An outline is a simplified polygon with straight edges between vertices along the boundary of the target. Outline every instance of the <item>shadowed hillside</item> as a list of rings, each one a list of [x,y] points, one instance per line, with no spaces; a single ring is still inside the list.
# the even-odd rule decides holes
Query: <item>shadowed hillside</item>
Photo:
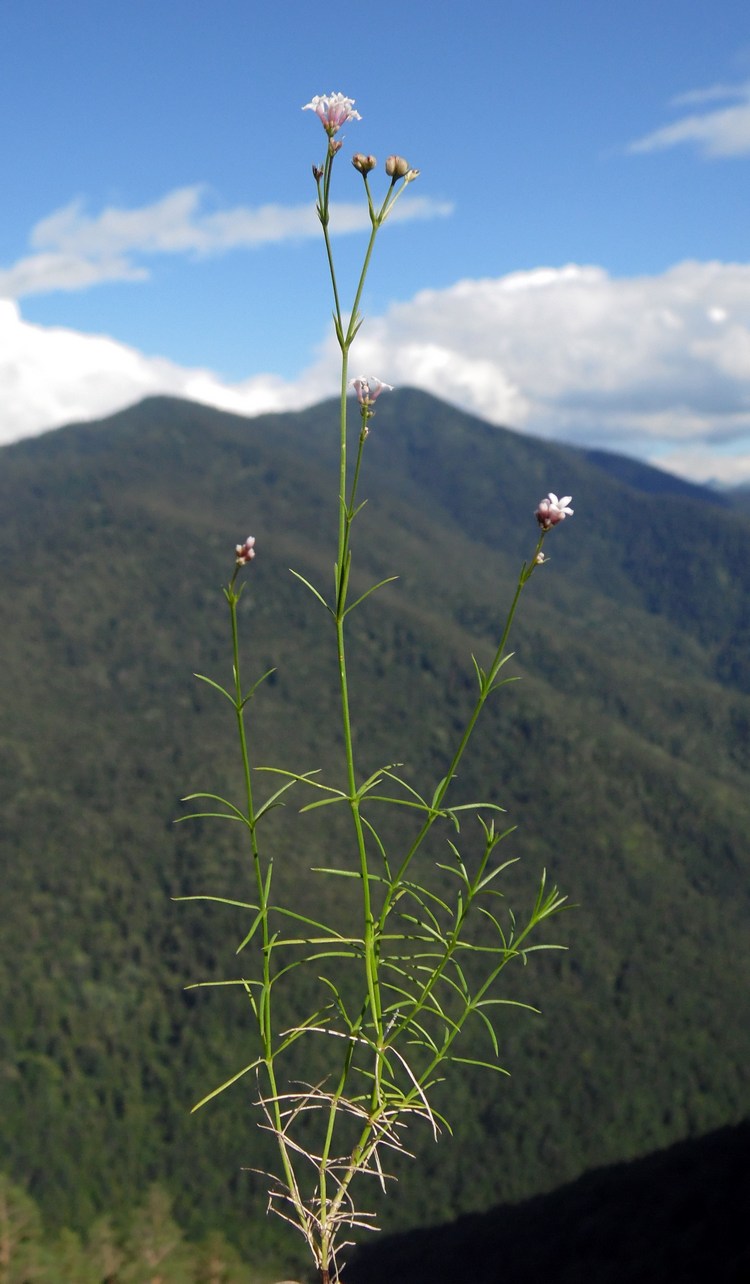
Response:
[[[742,1124],[631,1162],[593,1171],[568,1186],[517,1205],[503,1205],[484,1214],[465,1216],[450,1226],[434,1227],[378,1241],[359,1254],[347,1272],[347,1284],[375,1284],[396,1278],[400,1284],[432,1284],[452,1280],[471,1280],[473,1284],[502,1284],[510,1278],[517,1284],[581,1284],[582,1280],[603,1284],[694,1284],[711,1279],[726,1284],[745,1284],[750,1276],[750,1236],[746,1219],[750,1201],[750,1124]]]

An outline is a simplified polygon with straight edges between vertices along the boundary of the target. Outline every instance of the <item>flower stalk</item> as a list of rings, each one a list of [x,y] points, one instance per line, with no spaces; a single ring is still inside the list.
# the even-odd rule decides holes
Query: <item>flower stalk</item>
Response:
[[[234,572],[224,592],[229,607],[232,648],[232,684],[228,690],[209,677],[201,678],[232,703],[242,768],[242,805],[211,793],[190,796],[210,799],[227,810],[195,813],[240,821],[248,833],[254,900],[249,904],[209,897],[249,913],[251,923],[237,951],[254,951],[251,977],[238,980],[250,1002],[259,1040],[255,1059],[197,1104],[204,1105],[250,1071],[258,1074],[260,1109],[278,1148],[279,1170],[272,1174],[269,1206],[302,1233],[316,1264],[321,1284],[340,1279],[340,1252],[352,1230],[372,1223],[356,1202],[359,1179],[369,1176],[386,1185],[385,1157],[404,1152],[403,1128],[419,1118],[437,1134],[440,1122],[431,1105],[431,1089],[455,1061],[501,1070],[492,1015],[497,1004],[512,1002],[494,995],[506,965],[548,945],[528,945],[528,938],[566,900],[543,879],[525,925],[499,910],[497,882],[511,861],[495,863],[496,848],[510,831],[496,828],[497,803],[449,803],[451,788],[487,702],[512,679],[504,676],[510,634],[524,589],[546,557],[542,547],[551,530],[573,514],[570,497],[548,493],[534,511],[539,528],[532,556],[523,564],[488,668],[472,657],[479,690],[444,775],[425,796],[387,764],[363,780],[356,761],[347,646],[348,616],[395,576],[373,585],[350,600],[354,524],[363,505],[358,496],[376,401],[393,387],[370,374],[349,378],[350,353],[363,321],[360,307],[379,232],[396,202],[419,174],[402,156],[390,155],[384,164],[388,186],[379,205],[369,184],[378,163],[372,154],[356,152],[352,162],[363,181],[371,228],[348,312],[343,307],[332,242],[332,179],[343,125],[362,120],[351,99],[339,93],[314,97],[304,108],[318,116],[327,137],[323,163],[312,166],[333,302],[333,325],[341,356],[336,554],[332,600],[295,572],[330,615],[335,636],[339,722],[344,751],[339,777],[334,784],[313,771],[253,767],[247,723],[253,699],[267,672],[246,692],[241,675],[237,581],[257,556],[254,536],[236,545]],[[301,786],[313,792],[302,812],[329,804],[344,805],[349,815],[353,858],[342,868],[319,869],[320,876],[357,878],[361,915],[355,927],[316,920],[302,907],[277,903],[273,895],[273,859],[259,842],[258,830],[288,791]],[[326,994],[320,1004],[290,1029],[278,1029],[273,998],[300,967],[310,969]],[[320,1084],[304,1084],[285,1065],[308,1040],[324,1038],[330,1054],[330,1072]],[[470,1023],[491,1040],[489,1059],[459,1055],[456,1049]],[[380,835],[379,817],[383,810],[404,820],[402,845],[391,853]],[[438,825],[444,833],[447,862],[415,861]],[[260,805],[254,797],[253,770],[269,770],[282,781]],[[348,411],[354,390],[360,422],[354,459],[349,458]],[[461,833],[459,819],[472,818],[481,850],[465,855],[458,844],[473,846]]]

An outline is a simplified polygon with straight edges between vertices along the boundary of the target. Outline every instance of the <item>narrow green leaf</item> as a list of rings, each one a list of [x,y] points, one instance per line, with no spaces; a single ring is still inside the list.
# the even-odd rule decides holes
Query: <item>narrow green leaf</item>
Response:
[[[214,988],[240,985],[246,987],[251,984],[260,986],[264,983],[260,981],[253,982],[249,982],[244,978],[231,978],[233,979],[204,981],[190,983],[183,988],[189,990],[199,988]]]
[[[316,1032],[313,1028],[317,1022],[326,1016],[331,1010],[330,1006],[320,1010],[300,1025],[289,1031],[279,1044],[274,1053],[274,1060],[283,1052],[305,1034]]]
[[[270,675],[276,672],[276,668],[272,667],[263,674],[252,686],[242,699],[239,706],[241,711],[252,698],[259,687]]]
[[[384,1017],[395,1013],[403,1015],[405,1006],[411,1008],[417,1003],[417,997],[404,988],[393,983],[384,981],[383,988],[401,997],[396,999],[385,1007],[382,1014]]]
[[[351,611],[363,602],[372,594],[380,588],[389,583],[393,582],[399,578],[398,576],[391,576],[384,579],[372,586],[356,600],[347,607],[344,613],[344,618]],[[356,511],[359,512],[364,505],[363,502]]]
[[[202,812],[198,813],[191,813],[175,818],[174,823],[176,824],[195,819],[218,818],[234,821],[241,821],[250,827],[246,818],[220,812]]]
[[[291,568],[289,568],[292,575],[308,588],[311,592],[332,615],[334,613],[329,605],[318,590],[303,576],[298,572]]]
[[[327,958],[355,958],[360,956],[361,951],[338,949],[334,950],[319,951],[307,956],[300,962],[309,963]],[[298,944],[305,944],[310,943],[302,941]]]
[[[323,975],[320,979],[333,993],[336,1006],[350,1032],[354,1029],[354,1024],[349,1016],[343,999],[336,985],[328,978]]]
[[[509,1077],[511,1073],[506,1069],[493,1063],[471,1058],[466,1058],[453,1055],[446,1059],[461,1064],[466,1064],[488,1069]]]
[[[379,835],[370,821],[364,814],[360,813],[361,819],[363,824],[368,830],[374,839],[381,857],[386,874],[386,881],[390,886],[391,880],[391,872],[386,850],[384,845]]]
[[[236,950],[237,955],[249,944],[266,915],[264,914],[263,910],[259,910],[248,932],[243,940]]]
[[[321,769],[317,769],[304,773],[298,773],[274,766],[265,766],[261,765],[253,769],[259,772],[266,772],[284,776],[294,781],[303,783],[307,783],[317,788],[326,789],[331,788],[313,779],[315,775],[319,774]]]
[[[428,810],[435,810],[438,797],[442,792],[448,781],[448,777],[444,776],[438,783],[433,794],[432,801]]]
[[[435,810],[430,808],[429,806],[421,801],[415,802],[408,799],[401,799],[393,796],[368,794],[368,801],[386,803],[391,805],[409,807],[418,810],[423,810],[429,813]],[[438,811],[435,815],[445,814]]]
[[[476,886],[476,891],[480,892],[502,873],[511,866],[518,862],[519,858],[510,858],[500,865],[493,868]]]
[[[413,896],[421,904],[426,907],[426,899],[435,903],[447,913],[451,912],[447,903],[435,893],[419,884],[411,881],[403,880],[399,883],[399,889],[403,888],[403,894]]]
[[[470,992],[468,982],[464,973],[458,962],[454,958],[453,963],[453,968],[458,978],[458,982],[456,982],[456,987],[463,996],[468,999]],[[445,979],[452,984],[452,978],[446,974]]]
[[[442,863],[438,863],[438,867],[458,877],[462,885],[468,889],[470,886],[470,882],[468,874],[459,851],[453,842],[448,839],[448,845],[452,851],[456,859],[458,869],[446,865]]]
[[[437,1044],[426,1029],[412,1018],[403,1027],[410,1032],[416,1031],[419,1037],[410,1039],[411,1046],[421,1046],[427,1048],[433,1055],[437,1055],[439,1050]]]
[[[331,867],[311,867],[313,872],[319,872],[325,874],[333,875],[350,878],[361,879],[362,875],[360,871],[335,869]],[[369,873],[367,876],[369,881],[378,882],[382,882],[382,877],[374,873]]]
[[[458,878],[458,880],[465,885],[469,880],[464,867],[464,863],[461,862],[461,869],[456,869],[455,865],[446,865],[440,860],[435,860],[435,867],[442,869],[448,874],[452,874],[453,878]]]
[[[329,797],[317,800],[300,808],[300,814],[325,806],[349,801],[346,794],[336,791],[338,796],[334,797]]]
[[[382,768],[382,774],[392,779],[404,788],[416,798],[425,810],[430,810],[429,806],[419,793],[406,781],[395,773],[391,768]],[[402,764],[393,764],[393,766],[398,765]]]
[[[217,682],[203,674],[195,673],[194,677],[212,687],[226,697],[232,704],[236,706],[236,699],[235,695],[229,692]]]
[[[484,669],[480,666],[473,653],[472,652],[471,658],[478,681],[480,692],[484,691],[486,676]]]
[[[294,786],[297,781],[292,780],[288,781],[277,790],[260,806],[256,813],[256,822],[268,810],[277,804],[277,800],[286,792]]]
[[[484,1024],[490,1036],[494,1054],[497,1058],[499,1055],[499,1051],[496,1033],[492,1024],[486,1014],[477,1008],[476,1010],[477,1014]]]
[[[356,792],[356,798],[363,798],[376,785],[382,782],[382,770],[377,768],[359,787]]]
[[[493,680],[502,667],[504,667],[514,656],[516,652],[508,652],[503,656],[499,662],[494,668],[492,674]]]
[[[512,675],[493,683],[488,690],[488,696],[503,687],[508,684],[520,681],[521,679],[520,675]]]
[[[234,804],[229,800],[222,796],[207,792],[201,791],[183,797],[180,801],[185,802],[201,798],[210,799],[220,803],[229,808],[232,813],[239,819],[247,823],[248,819],[246,815]]]
[[[465,811],[490,810],[505,813],[507,809],[499,805],[485,802],[473,802],[454,806],[449,809],[451,813]],[[514,826],[506,832],[510,832],[517,827]]]
[[[200,1100],[192,1108],[191,1113],[194,1113],[226,1089],[231,1086],[247,1073],[256,1068],[262,1064],[262,1059],[258,1058],[245,1067],[236,1074],[216,1088]]]
[[[533,1005],[520,1001],[501,998],[489,998],[482,1000],[476,1004],[476,1009],[483,1008],[489,1006],[514,1006],[531,1012],[537,1015],[541,1015],[541,1010]]]
[[[503,927],[499,921],[486,907],[479,905],[477,911],[490,920],[495,928],[502,943],[502,949],[509,953],[509,947],[505,932]]]
[[[188,901],[206,901],[218,903],[253,911],[258,909],[257,905],[214,895],[202,894],[194,894],[170,898],[175,902]]]
[[[301,913],[280,905],[275,905],[271,907],[276,913],[308,925],[328,933],[331,938],[342,941],[347,941],[360,938],[354,938],[344,937],[326,923],[314,919]]]
[[[273,987],[288,973],[316,962],[327,955],[322,951],[320,954],[312,953],[290,961],[275,974],[271,981]],[[342,950],[338,952],[337,957],[342,957],[354,959],[362,959],[362,948],[346,951]],[[287,941],[280,941],[279,945],[286,945]],[[304,941],[300,944],[309,944]]]

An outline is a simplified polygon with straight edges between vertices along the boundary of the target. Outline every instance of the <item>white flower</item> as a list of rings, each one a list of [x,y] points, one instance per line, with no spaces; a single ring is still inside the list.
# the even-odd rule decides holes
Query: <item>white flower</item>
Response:
[[[566,516],[573,516],[574,510],[569,505],[573,496],[565,496],[560,499],[551,491],[547,497],[541,500],[535,512],[536,519],[545,531],[564,520]]]
[[[349,385],[355,389],[360,405],[371,405],[383,391],[392,391],[393,387],[372,376],[368,377],[361,376],[351,380]]]
[[[310,103],[306,104],[302,109],[315,111],[330,137],[337,132],[341,126],[351,120],[361,120],[360,114],[353,109],[355,100],[347,97],[340,93],[332,93],[328,95],[313,97]]]
[[[573,497],[569,495],[558,499],[556,495],[550,492],[548,495],[548,499],[552,507],[556,508],[560,513],[561,519],[568,515],[573,515],[574,511],[569,505]]]

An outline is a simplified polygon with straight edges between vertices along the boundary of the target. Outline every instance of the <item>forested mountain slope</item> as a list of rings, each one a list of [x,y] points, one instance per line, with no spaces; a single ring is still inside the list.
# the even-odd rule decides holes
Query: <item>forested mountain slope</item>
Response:
[[[516,676],[491,707],[456,787],[458,797],[489,796],[517,826],[506,853],[522,859],[506,880],[511,903],[529,905],[542,866],[579,907],[549,927],[570,949],[509,976],[508,995],[542,1007],[542,1017],[511,1012],[500,1033],[509,1080],[464,1073],[445,1089],[454,1138],[413,1137],[421,1161],[406,1168],[384,1214],[388,1228],[429,1223],[557,1186],[595,1165],[622,1160],[746,1116],[750,1097],[750,858],[750,568],[746,557],[750,520],[704,489],[659,482],[663,475],[491,427],[420,393],[407,391],[380,400],[367,445],[362,492],[369,500],[355,527],[355,587],[395,573],[401,577],[354,614],[352,692],[362,772],[396,759],[424,791],[442,775],[473,698],[470,653],[488,657],[521,561],[535,548],[534,506],[547,490],[573,495],[574,516],[546,541],[550,560],[531,581],[511,643]],[[231,576],[234,545],[251,532],[258,542],[241,608],[246,652],[253,674],[278,666],[255,703],[257,762],[339,771],[341,743],[330,713],[335,665],[326,615],[288,567],[328,588],[335,547],[335,412],[332,406],[247,420],[171,399],[152,399],[98,424],[71,426],[0,453],[0,709],[0,780],[4,926],[0,947],[2,1139],[9,1175],[26,1186],[52,1222],[82,1228],[102,1209],[133,1208],[154,1179],[170,1188],[179,1220],[195,1234],[222,1225],[246,1253],[267,1257],[283,1231],[264,1222],[263,1182],[243,1169],[262,1165],[263,1150],[249,1106],[252,1087],[234,1089],[191,1118],[191,1103],[252,1058],[251,1031],[237,993],[183,991],[188,981],[232,976],[243,923],[169,898],[199,891],[235,895],[248,890],[247,856],[227,826],[174,826],[183,795],[197,788],[231,791],[238,774],[227,711],[194,671],[226,681],[231,663],[221,585]],[[278,822],[279,883],[317,900],[334,895],[311,871],[319,837],[289,810]]]

